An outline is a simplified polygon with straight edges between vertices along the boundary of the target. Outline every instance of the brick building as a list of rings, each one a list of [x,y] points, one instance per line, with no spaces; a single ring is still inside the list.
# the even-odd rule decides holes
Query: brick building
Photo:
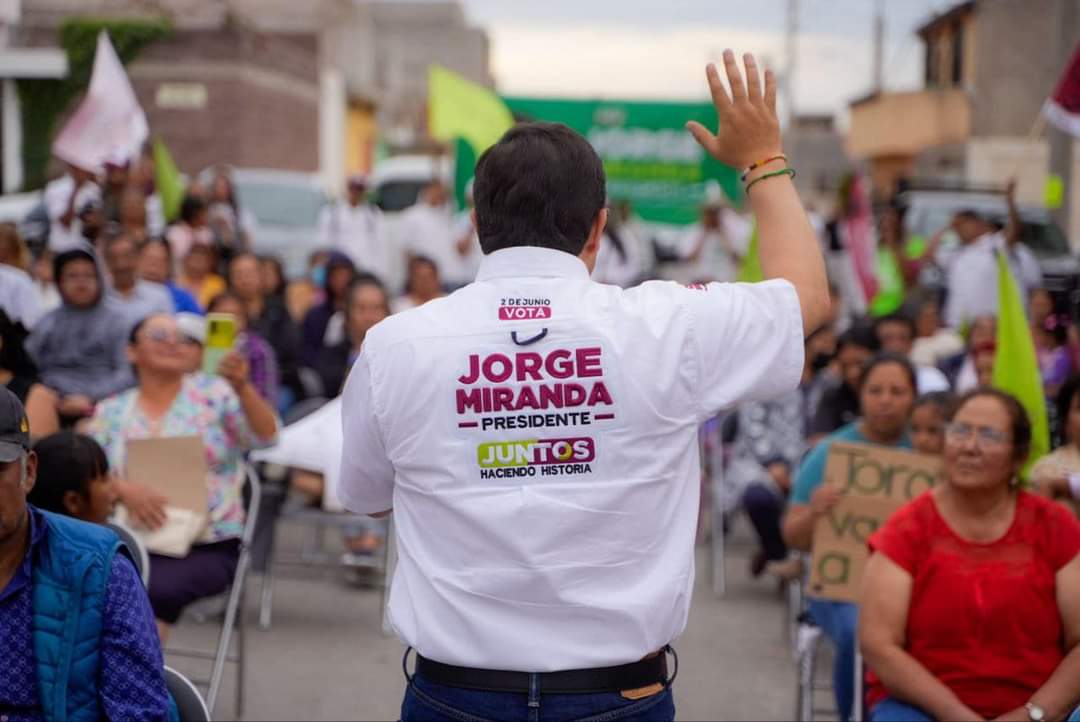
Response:
[[[438,62],[489,86],[487,34],[469,26],[456,0],[407,4],[356,0],[22,0],[21,15],[11,34],[12,44],[24,48],[55,48],[57,27],[68,16],[168,18],[174,30],[170,37],[147,45],[127,69],[152,130],[166,141],[183,172],[192,173],[214,163],[319,173],[327,190],[338,190],[347,171],[370,166],[376,130],[405,146],[424,138],[427,64]]]

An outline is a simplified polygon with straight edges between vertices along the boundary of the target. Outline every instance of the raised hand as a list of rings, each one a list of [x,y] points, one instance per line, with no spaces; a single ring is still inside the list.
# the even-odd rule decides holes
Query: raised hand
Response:
[[[733,52],[725,49],[723,60],[731,91],[730,97],[722,84],[719,73],[713,64],[707,65],[706,74],[714,105],[718,115],[719,127],[715,135],[699,123],[692,121],[686,124],[688,129],[700,145],[715,159],[738,170],[782,152],[780,129],[776,109],[776,82],[774,74],[768,70],[764,73],[764,93],[762,88],[756,61],[750,53],[743,56],[746,78],[745,84]]]

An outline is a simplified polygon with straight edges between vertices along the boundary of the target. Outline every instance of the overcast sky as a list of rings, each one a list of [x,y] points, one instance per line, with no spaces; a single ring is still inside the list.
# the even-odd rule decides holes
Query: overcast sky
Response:
[[[707,94],[703,78],[704,63],[717,58],[724,47],[753,52],[780,71],[783,63],[785,17],[789,0],[542,0],[533,3],[503,0],[463,0],[470,21],[487,29],[491,42],[491,64],[500,91],[504,94],[614,98],[703,99]],[[795,86],[796,109],[800,112],[842,112],[848,101],[867,92],[871,86],[872,26],[876,0],[799,0],[799,32]],[[885,81],[887,89],[918,88],[922,71],[922,46],[912,30],[928,18],[954,4],[948,0],[884,0],[886,22]]]

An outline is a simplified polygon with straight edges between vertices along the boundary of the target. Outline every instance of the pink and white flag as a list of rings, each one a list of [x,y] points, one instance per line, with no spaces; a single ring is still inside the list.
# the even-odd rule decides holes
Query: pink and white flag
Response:
[[[1044,104],[1042,111],[1047,120],[1062,131],[1080,139],[1080,45],[1078,45],[1071,59],[1057,85],[1053,94]]]
[[[148,136],[148,126],[145,114],[138,102],[128,77],[105,31],[99,34],[90,83],[86,95],[53,143],[53,154],[64,161],[88,171],[99,171],[107,159],[129,160],[137,155]]]

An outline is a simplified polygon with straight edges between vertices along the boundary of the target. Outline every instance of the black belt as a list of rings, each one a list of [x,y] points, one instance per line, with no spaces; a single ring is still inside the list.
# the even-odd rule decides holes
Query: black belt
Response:
[[[615,692],[638,689],[659,683],[667,687],[670,683],[667,674],[666,651],[675,652],[668,646],[655,655],[634,663],[609,667],[538,673],[538,691],[542,693],[592,693]],[[417,654],[415,674],[435,684],[482,691],[530,693],[532,673],[470,668],[440,663]],[[676,671],[678,667],[676,655]]]

